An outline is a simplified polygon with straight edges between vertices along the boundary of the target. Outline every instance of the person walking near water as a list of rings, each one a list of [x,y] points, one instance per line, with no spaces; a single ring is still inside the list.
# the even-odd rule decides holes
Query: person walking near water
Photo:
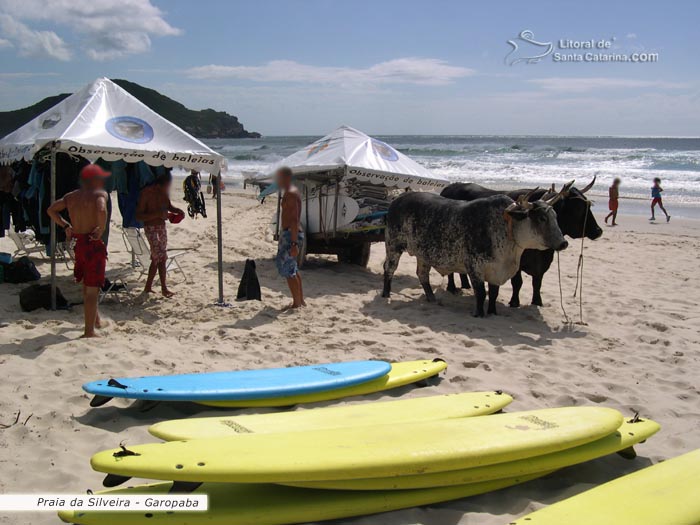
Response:
[[[285,310],[299,308],[306,305],[303,294],[302,280],[298,268],[297,258],[304,240],[300,222],[302,202],[299,191],[292,183],[292,170],[288,167],[280,167],[276,173],[277,185],[284,192],[281,203],[281,232],[279,238],[278,250],[275,261],[279,274],[286,279],[292,296],[292,302]]]
[[[90,164],[82,168],[80,174],[81,188],[67,194],[63,198],[56,201],[48,208],[47,212],[52,221],[64,229],[67,243],[74,237],[76,241],[74,250],[75,256],[74,275],[76,282],[82,282],[83,288],[84,316],[84,332],[82,337],[88,338],[97,337],[96,328],[102,327],[98,309],[99,289],[104,285],[107,256],[107,249],[101,238],[106,227],[107,219],[107,194],[104,190],[104,181],[111,175],[96,164]],[[61,214],[66,209],[71,222],[66,221]]]
[[[619,189],[621,182],[621,178],[615,178],[612,184],[609,189],[609,207],[610,213],[604,218],[606,225],[611,217],[612,219],[612,226],[617,226],[616,220],[619,203]]]
[[[175,294],[167,288],[167,235],[166,220],[177,221],[176,217],[180,219],[184,217],[184,212],[172,205],[169,195],[172,182],[171,171],[166,169],[157,176],[155,183],[143,189],[140,195],[136,211],[136,219],[143,222],[145,235],[149,243],[151,254],[151,261],[143,294],[154,293],[152,288],[156,273],[159,274],[162,295],[167,298],[171,297]]]
[[[666,216],[666,221],[669,222],[671,217],[668,213],[663,205],[662,196],[663,189],[660,185],[661,179],[657,177],[653,181],[654,183],[651,189],[651,195],[652,199],[651,204],[651,216],[650,221],[655,221],[655,207],[657,204]]]

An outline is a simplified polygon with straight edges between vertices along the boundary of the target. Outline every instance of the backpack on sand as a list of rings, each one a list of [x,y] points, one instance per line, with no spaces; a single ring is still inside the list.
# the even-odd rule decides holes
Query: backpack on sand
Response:
[[[4,264],[4,282],[16,284],[39,280],[41,276],[32,260],[25,256],[20,258],[9,264]]]
[[[255,261],[251,259],[247,259],[245,265],[244,271],[239,286],[237,296],[237,300],[261,300],[261,290],[257,274]]]
[[[19,297],[21,309],[26,312],[30,312],[40,308],[51,309],[51,284],[35,284],[27,287],[20,291]],[[56,305],[58,309],[64,309],[68,307],[68,302],[57,287],[56,292]]]

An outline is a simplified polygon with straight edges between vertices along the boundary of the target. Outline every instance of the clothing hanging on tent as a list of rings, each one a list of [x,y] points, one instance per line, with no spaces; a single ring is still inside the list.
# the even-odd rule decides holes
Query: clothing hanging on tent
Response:
[[[120,178],[115,181],[118,193],[118,202],[120,211],[122,215],[122,226],[125,228],[142,228],[143,224],[137,220],[135,216],[139,198],[142,189],[155,181],[155,177],[153,172],[149,166],[143,162],[126,164],[124,172],[123,180]]]

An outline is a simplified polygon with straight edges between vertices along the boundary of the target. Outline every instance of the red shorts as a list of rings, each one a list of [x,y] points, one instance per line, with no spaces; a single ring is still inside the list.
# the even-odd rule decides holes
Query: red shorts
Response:
[[[151,225],[144,225],[144,231],[150,247],[151,255],[151,261],[157,264],[167,261],[167,229],[165,224]]]
[[[618,210],[619,202],[620,201],[611,199],[610,201],[609,199],[609,210],[612,211],[616,211]]]
[[[662,202],[662,201],[661,197],[657,197],[652,199],[652,206],[656,205],[657,204],[661,204]]]
[[[101,240],[90,240],[89,234],[75,234],[76,242],[74,250],[75,254],[75,258],[74,275],[76,282],[81,282],[88,287],[96,287],[100,288],[104,285],[107,256],[107,248]]]

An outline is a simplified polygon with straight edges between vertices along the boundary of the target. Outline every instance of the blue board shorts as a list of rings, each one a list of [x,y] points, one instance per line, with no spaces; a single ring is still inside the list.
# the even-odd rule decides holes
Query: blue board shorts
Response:
[[[280,275],[285,278],[291,278],[296,276],[298,269],[297,259],[291,255],[292,242],[290,230],[284,230],[279,237],[278,250],[275,260],[276,267]],[[304,240],[304,236],[302,232],[299,231],[297,240],[299,252],[301,250]]]

